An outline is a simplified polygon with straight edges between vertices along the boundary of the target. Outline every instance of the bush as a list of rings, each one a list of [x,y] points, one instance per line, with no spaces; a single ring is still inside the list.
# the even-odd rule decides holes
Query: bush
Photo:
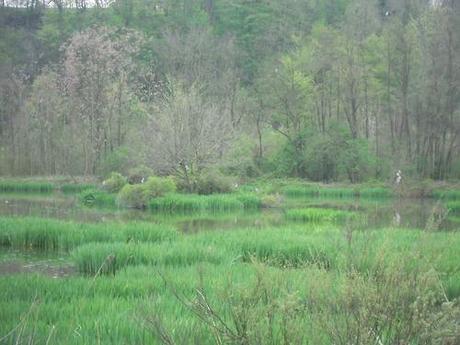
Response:
[[[89,189],[84,191],[79,194],[79,198],[82,203],[87,206],[115,206],[115,196],[106,192],[95,189]]]
[[[159,197],[169,193],[174,193],[176,190],[176,184],[172,178],[168,177],[160,178],[162,177],[150,176],[144,185],[144,191],[147,202],[148,201],[153,198]]]
[[[233,191],[234,185],[235,183],[232,178],[224,175],[217,171],[210,171],[201,175],[197,180],[195,189],[198,194],[206,195],[218,193],[229,193]]]
[[[257,164],[257,153],[253,151],[257,150],[258,144],[256,140],[247,134],[241,134],[241,135],[228,150],[222,162],[222,171],[225,173],[243,178],[248,177],[255,177],[260,176],[261,172]]]
[[[154,175],[154,173],[152,169],[144,165],[141,165],[129,170],[128,175],[128,182],[131,184],[137,184],[142,183],[147,180],[148,177]]]
[[[145,208],[150,200],[154,198],[160,197],[166,194],[175,192],[176,186],[173,180],[170,177],[164,178],[152,176],[148,178],[147,183],[139,184],[133,184],[135,185],[128,184],[123,187],[118,196],[118,204],[124,207],[135,208]]]
[[[97,173],[102,176],[105,176],[109,174],[113,171],[125,172],[126,167],[133,166],[132,162],[133,156],[128,148],[123,146],[118,148],[107,154],[101,163],[97,170]]]
[[[117,201],[120,206],[132,208],[143,208],[146,206],[145,189],[143,184],[138,184],[132,185],[127,183],[121,190],[118,195]]]
[[[109,178],[104,181],[103,182],[103,189],[110,193],[118,193],[127,183],[127,178],[116,172],[112,172],[109,177]]]

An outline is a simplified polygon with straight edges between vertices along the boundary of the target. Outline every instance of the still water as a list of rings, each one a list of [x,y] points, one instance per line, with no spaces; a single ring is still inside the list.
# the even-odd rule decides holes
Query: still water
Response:
[[[353,211],[363,215],[365,220],[359,222],[359,227],[370,228],[396,227],[413,228],[425,228],[430,219],[435,218],[446,211],[445,206],[433,199],[395,199],[391,198],[375,199],[345,198],[293,198],[285,199],[279,208],[248,212],[208,213],[170,215],[162,213],[154,213],[148,210],[132,210],[113,208],[86,207],[80,204],[75,195],[54,193],[33,195],[27,194],[0,194],[0,216],[28,216],[72,220],[80,222],[118,222],[141,221],[173,224],[181,231],[191,233],[206,230],[212,230],[231,229],[251,227],[272,227],[283,226],[287,224],[284,215],[285,209],[311,207]],[[439,230],[453,230],[460,227],[459,218],[454,214],[450,213],[439,222]]]
[[[23,217],[28,216],[60,219],[81,222],[118,222],[141,221],[172,224],[183,233],[195,233],[200,231],[225,230],[229,231],[240,228],[256,228],[279,227],[288,225],[284,214],[287,209],[311,207],[352,211],[363,215],[358,222],[336,225],[341,226],[350,226],[362,229],[375,229],[388,227],[423,228],[434,219],[439,231],[454,231],[460,228],[459,214],[446,214],[445,206],[432,199],[388,199],[330,198],[299,198],[285,199],[278,208],[249,212],[209,213],[170,215],[148,211],[108,208],[86,207],[81,205],[75,195],[56,193],[44,194],[0,194],[0,216],[8,216]],[[0,276],[9,274],[32,273],[62,279],[76,274],[76,270],[66,253],[44,253],[29,251],[16,251],[0,247]]]

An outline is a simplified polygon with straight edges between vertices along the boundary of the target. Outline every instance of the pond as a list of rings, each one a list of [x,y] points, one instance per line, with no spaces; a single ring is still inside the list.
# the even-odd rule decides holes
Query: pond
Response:
[[[183,233],[196,233],[202,231],[222,230],[229,231],[233,229],[252,228],[260,229],[281,227],[289,225],[291,221],[287,220],[286,211],[294,209],[313,208],[345,211],[362,215],[356,220],[336,222],[334,226],[351,227],[362,229],[373,229],[394,227],[423,229],[434,218],[438,230],[449,231],[459,227],[458,218],[454,215],[444,216],[445,206],[434,199],[409,199],[383,198],[379,199],[314,197],[284,198],[280,207],[258,211],[214,213],[195,213],[175,214],[155,213],[148,210],[135,210],[129,209],[88,207],[81,205],[75,195],[60,193],[38,194],[15,194],[0,194],[0,216],[30,217],[38,217],[85,222],[126,222],[139,221],[171,224]],[[54,278],[64,278],[74,275],[77,271],[70,261],[66,253],[54,254],[31,251],[15,251],[0,248],[0,276],[19,273],[36,273]],[[444,215],[439,221],[439,214]]]
[[[284,198],[279,208],[265,209],[258,211],[214,213],[195,213],[175,214],[155,213],[148,210],[139,210],[111,208],[86,207],[80,204],[76,196],[62,193],[38,194],[21,194],[0,194],[0,216],[28,216],[72,220],[80,222],[122,222],[139,221],[174,224],[181,232],[192,233],[207,230],[235,229],[239,228],[254,227],[258,228],[284,226],[288,223],[283,214],[289,209],[312,208],[328,209],[350,211],[362,215],[359,224],[353,224],[362,228],[383,228],[387,227],[424,228],[431,219],[444,218],[439,221],[438,228],[442,230],[452,230],[459,226],[458,219],[454,213],[450,213],[445,218],[446,206],[434,199],[428,198],[411,199],[385,198],[380,199],[315,197],[303,198]]]

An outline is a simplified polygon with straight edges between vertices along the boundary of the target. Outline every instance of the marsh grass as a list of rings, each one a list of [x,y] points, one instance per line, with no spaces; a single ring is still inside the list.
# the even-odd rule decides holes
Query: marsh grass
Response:
[[[77,183],[68,183],[60,186],[60,190],[64,193],[80,193],[86,190],[93,190],[97,188],[97,185],[93,184]]]
[[[208,330],[208,338],[214,339],[214,344],[325,344],[356,345],[402,343],[427,344],[454,344],[460,340],[460,335],[457,331],[460,314],[460,305],[454,301],[446,300],[435,273],[430,269],[406,267],[404,262],[376,266],[364,275],[353,270],[345,274],[333,276],[320,268],[312,268],[302,271],[311,279],[301,283],[279,272],[275,273],[255,261],[255,271],[251,278],[242,285],[231,281],[216,297],[204,285],[198,285],[193,295],[173,292],[178,304],[182,305]],[[186,343],[186,338],[172,331],[159,315],[152,311],[145,316],[149,321],[147,325],[162,344]]]
[[[35,193],[49,193],[53,191],[55,187],[52,183],[44,182],[22,181],[0,181],[0,192]]]
[[[174,228],[170,226],[161,224],[141,223],[118,224],[114,223],[85,224],[47,219],[39,218],[14,218],[0,217],[0,245],[18,249],[37,249],[45,251],[66,251],[75,247],[81,244],[92,242],[115,242],[119,241],[148,242],[173,241],[178,235]]]
[[[446,207],[451,213],[460,213],[460,200],[454,200],[456,201],[451,201],[447,202]]]
[[[191,194],[172,194],[157,198],[151,199],[149,206],[152,211],[162,212],[179,213],[211,211],[222,211],[245,210],[257,209],[261,207],[261,201],[257,196],[246,194],[240,194],[236,193],[234,194],[195,195]]]
[[[454,189],[448,190],[440,189],[436,189],[432,191],[432,197],[437,198],[435,199],[450,200],[460,200],[460,190]]]
[[[248,344],[282,343],[287,339],[288,343],[309,344],[367,344],[377,339],[362,330],[372,330],[385,339],[393,339],[398,336],[384,330],[394,326],[397,334],[406,340],[413,337],[412,328],[421,336],[446,343],[446,334],[452,334],[452,320],[458,320],[458,309],[452,299],[459,296],[460,279],[458,268],[460,239],[457,233],[429,232],[413,229],[353,230],[349,236],[331,224],[297,224],[276,228],[205,232],[191,236],[176,234],[170,237],[159,230],[159,239],[150,237],[149,223],[128,231],[110,227],[100,229],[104,236],[113,235],[102,242],[76,242],[70,256],[84,276],[76,276],[65,279],[53,279],[36,275],[14,275],[0,278],[0,334],[7,334],[29,309],[35,295],[41,300],[39,318],[32,319],[29,330],[34,329],[37,344],[47,340],[51,325],[56,326],[50,344],[77,344],[86,343],[119,344],[159,343],[161,336],[169,335],[176,343],[216,344],[216,325],[226,325],[232,331],[219,336],[229,344],[238,344],[242,338]],[[17,339],[26,339],[16,334],[5,343],[13,345]],[[428,330],[420,329],[427,321],[433,326]],[[413,310],[422,311],[414,318],[409,318]],[[89,224],[82,224],[89,231],[96,230]],[[69,223],[55,221],[62,228]],[[382,327],[382,334],[372,327]],[[175,296],[181,297],[182,301],[175,300]]]
[[[352,198],[356,197],[369,198],[388,198],[393,196],[392,192],[389,188],[381,187],[365,187],[361,186],[353,188],[347,187],[327,187],[316,185],[290,185],[292,186],[287,186],[282,189],[284,194],[289,197],[295,198],[308,197],[318,197],[341,198]]]
[[[304,222],[344,222],[354,220],[358,218],[358,214],[354,212],[344,211],[331,209],[319,208],[306,208],[302,209],[290,209],[285,212],[285,218],[291,221]]]
[[[169,217],[186,217],[190,209],[193,217],[229,216],[247,209],[257,211],[260,206],[259,198],[236,193],[221,201],[220,196],[198,197],[191,195],[170,195],[173,201],[157,199],[162,223],[112,223],[86,224],[38,218],[0,218],[0,245],[10,248],[50,251],[70,251],[70,259],[81,274],[62,279],[54,279],[36,274],[2,276],[0,280],[0,337],[9,334],[4,344],[46,344],[49,337],[49,344],[204,344],[338,344],[342,345],[393,344],[399,339],[408,344],[455,344],[459,343],[458,332],[460,285],[460,234],[454,231],[390,228],[361,230],[352,223],[343,230],[340,223],[348,223],[349,217],[360,217],[359,213],[313,208],[287,210],[296,220],[280,226],[259,228],[254,226],[223,231],[218,227],[192,235],[178,233],[172,226],[165,224]],[[32,317],[26,317],[35,300],[39,301]]]
[[[87,189],[89,190],[84,190],[80,193],[79,193],[78,197],[81,203],[86,206],[92,206],[115,208],[117,204],[116,201],[117,197],[116,194],[113,194],[96,189]]]
[[[79,247],[74,250],[71,255],[78,268],[81,273],[92,275],[99,274],[114,274],[123,267],[127,266],[150,265],[175,266],[189,266],[198,263],[208,263],[221,264],[225,259],[225,252],[214,247],[210,246],[206,246],[192,245],[184,241],[162,244],[132,243],[90,243]]]

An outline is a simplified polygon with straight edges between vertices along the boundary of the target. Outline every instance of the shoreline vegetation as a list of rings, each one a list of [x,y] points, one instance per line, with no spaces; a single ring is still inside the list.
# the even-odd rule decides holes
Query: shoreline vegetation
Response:
[[[0,345],[460,345],[460,0],[4,0],[0,2]]]
[[[257,212],[264,207],[282,207],[283,223],[261,227],[235,225],[229,229],[214,228],[194,233],[181,232],[165,215],[154,222],[128,221],[105,221],[94,223],[46,218],[0,216],[0,342],[7,344],[79,344],[96,342],[102,344],[188,344],[191,336],[196,344],[215,345],[217,336],[228,340],[229,344],[287,343],[312,344],[339,344],[338,339],[363,345],[376,340],[361,329],[372,330],[382,340],[404,339],[415,344],[456,343],[460,338],[458,323],[460,312],[460,231],[439,229],[437,212],[424,228],[387,227],[378,229],[363,225],[367,222],[359,207],[336,209],[323,207],[322,199],[345,201],[360,198],[375,200],[395,198],[391,189],[381,185],[322,185],[293,180],[256,180],[241,185],[229,192],[204,195],[185,193],[168,177],[151,176],[142,183],[130,184],[121,174],[111,174],[109,178],[86,189],[87,180],[69,189],[82,203],[89,203],[95,208],[141,206],[150,212],[174,216],[207,214],[210,218],[225,214],[232,222],[232,213]],[[2,274],[2,267],[15,266],[15,256],[7,253],[17,253],[30,257],[35,253],[52,257],[71,274],[51,277],[39,272]],[[425,184],[423,190],[444,203],[454,215],[458,214],[460,190],[453,184]],[[29,189],[17,187],[18,196],[48,191],[42,188]],[[35,179],[32,183],[59,186],[49,181]],[[311,200],[315,206],[307,206],[306,200]],[[24,182],[15,180],[18,187]]]
[[[460,200],[460,183],[456,181],[418,181],[412,180],[400,186],[387,183],[365,183],[361,184],[335,183],[330,184],[309,182],[297,179],[258,179],[249,181],[236,188],[228,188],[234,193],[223,193],[227,194],[234,194],[241,191],[240,195],[247,192],[259,195],[280,195],[293,198],[300,197],[323,197],[350,198],[354,197],[373,198],[403,197],[408,198],[430,198],[452,200]],[[19,179],[0,178],[0,193],[46,193],[57,192],[81,194],[82,202],[92,204],[91,200],[84,201],[85,192],[94,194],[94,199],[101,199],[101,204],[116,205],[116,192],[108,192],[103,183],[99,182],[94,178],[86,179],[80,178],[80,182],[69,182],[66,178],[57,179],[52,177],[48,178],[36,177]],[[179,194],[191,197],[192,193],[185,191]],[[154,203],[153,208],[163,208]],[[127,184],[126,180],[123,185]],[[175,186],[172,191],[175,191]]]
[[[0,284],[1,333],[4,344],[23,343],[26,339],[36,344],[49,337],[51,344],[67,343],[72,344],[90,343],[96,339],[102,344],[164,344],[160,331],[167,333],[182,344],[192,334],[199,339],[199,344],[215,344],[213,328],[204,320],[217,318],[226,323],[243,322],[254,332],[272,332],[270,337],[281,341],[288,332],[293,339],[345,335],[357,337],[361,327],[371,327],[374,322],[401,326],[398,337],[415,338],[409,329],[416,326],[422,332],[428,321],[442,318],[444,322],[431,325],[440,335],[429,334],[436,339],[457,339],[460,287],[459,255],[460,237],[458,232],[434,232],[412,229],[355,230],[351,234],[330,224],[287,225],[281,228],[254,229],[250,228],[227,231],[209,231],[193,235],[180,234],[170,227],[159,224],[88,224],[31,218],[20,219],[1,217],[0,222],[0,244],[5,248],[61,253],[79,272],[66,278],[53,279],[33,274],[3,275]],[[344,321],[350,318],[350,311],[360,312],[359,325],[345,326]],[[257,316],[270,311],[274,315],[273,324],[261,323]],[[380,330],[380,336],[392,338],[395,334]],[[412,315],[413,308],[421,308],[415,319]],[[252,339],[252,333],[240,335]],[[331,334],[330,325],[338,327]],[[203,309],[204,304],[213,309]],[[326,340],[323,344],[335,344]],[[451,331],[445,335],[446,327]]]

